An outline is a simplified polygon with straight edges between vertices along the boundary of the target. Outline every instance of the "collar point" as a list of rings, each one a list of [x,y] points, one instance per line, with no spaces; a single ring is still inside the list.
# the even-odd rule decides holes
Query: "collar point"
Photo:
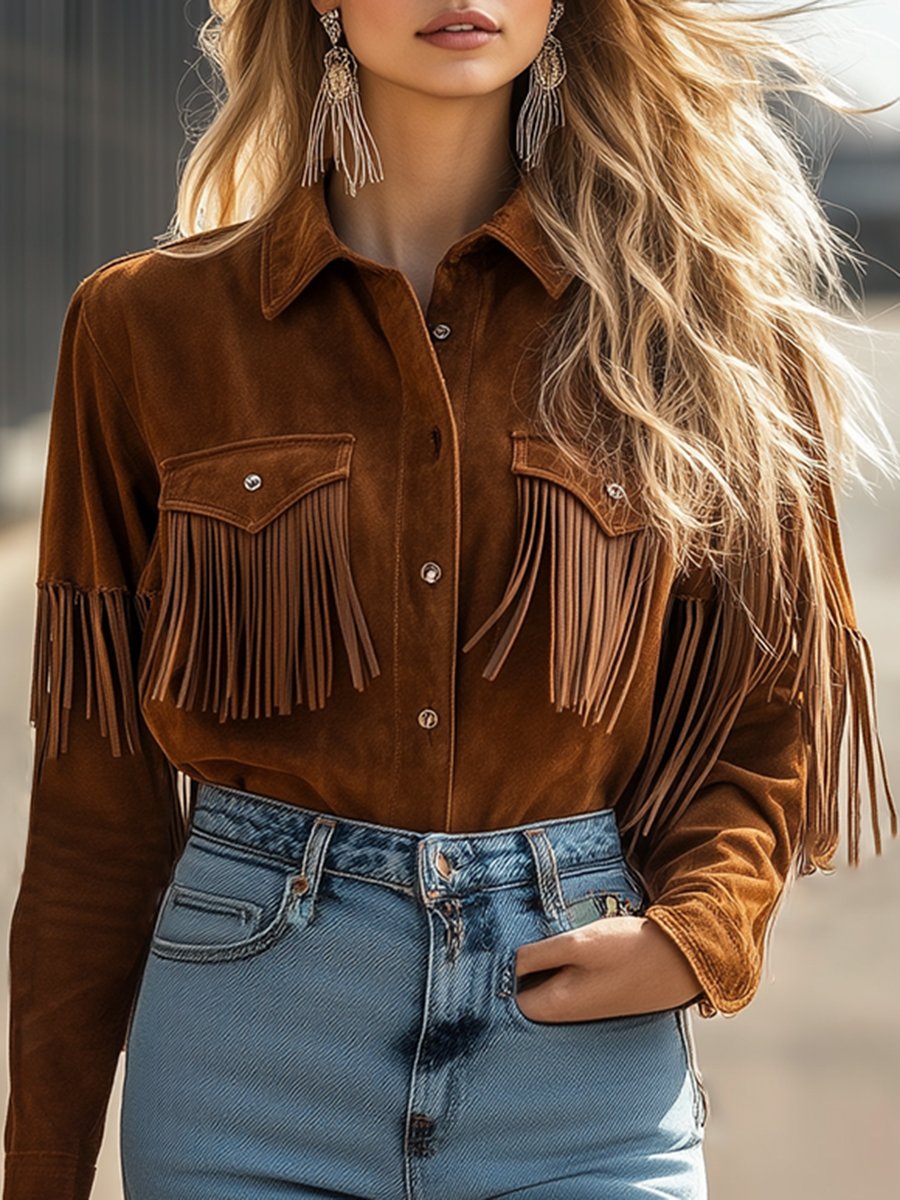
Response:
[[[284,306],[274,301],[263,298],[261,302],[261,310],[263,317],[267,320],[272,320],[280,314]]]
[[[559,299],[576,276],[572,270],[566,269],[554,273],[548,284],[548,289],[554,299]]]

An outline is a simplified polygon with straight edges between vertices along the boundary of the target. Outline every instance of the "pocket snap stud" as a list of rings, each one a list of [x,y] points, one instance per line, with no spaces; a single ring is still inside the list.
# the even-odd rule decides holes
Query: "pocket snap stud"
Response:
[[[261,486],[262,480],[260,475],[256,473],[249,473],[243,479],[244,487],[249,491],[257,490]]]

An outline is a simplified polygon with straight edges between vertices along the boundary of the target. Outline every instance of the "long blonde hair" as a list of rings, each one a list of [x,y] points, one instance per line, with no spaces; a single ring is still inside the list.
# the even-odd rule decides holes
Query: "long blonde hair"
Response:
[[[651,522],[669,545],[679,572],[708,566],[749,611],[757,642],[776,664],[786,647],[804,664],[803,684],[813,693],[810,738],[820,753],[814,767],[822,793],[834,791],[831,763],[843,722],[842,690],[854,669],[845,636],[856,624],[833,523],[832,490],[851,476],[869,486],[859,463],[865,457],[888,476],[900,477],[900,458],[878,411],[871,381],[840,348],[841,336],[867,328],[841,273],[842,260],[858,267],[860,258],[824,215],[791,124],[768,101],[803,94],[839,114],[875,111],[851,106],[817,68],[771,28],[775,20],[817,8],[817,0],[762,14],[735,11],[714,0],[569,0],[558,28],[569,70],[563,87],[566,124],[550,136],[541,166],[522,178],[538,218],[577,279],[546,342],[536,416],[549,438],[593,467],[610,455],[629,454]],[[160,253],[217,253],[260,227],[297,184],[327,39],[307,0],[213,0],[198,43],[225,83],[213,117],[184,164],[174,219]],[[804,846],[803,873],[827,866],[836,841],[833,825],[822,817]],[[778,633],[803,613],[802,647]],[[749,585],[735,586],[762,553],[767,560]],[[218,233],[176,248],[176,240],[209,229]]]

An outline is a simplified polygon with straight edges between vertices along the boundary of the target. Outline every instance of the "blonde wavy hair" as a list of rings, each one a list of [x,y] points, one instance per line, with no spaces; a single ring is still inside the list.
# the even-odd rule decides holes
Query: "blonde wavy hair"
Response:
[[[820,7],[817,0],[761,13],[733,10],[719,0],[568,0],[558,29],[568,67],[563,93],[566,124],[550,135],[540,167],[521,177],[537,217],[577,280],[545,346],[536,416],[561,450],[594,467],[610,455],[629,454],[653,525],[670,546],[678,572],[711,569],[750,615],[755,640],[774,665],[804,662],[803,688],[815,693],[810,740],[820,752],[814,766],[820,792],[832,796],[845,686],[851,683],[855,618],[833,523],[832,489],[852,477],[871,490],[860,465],[864,457],[891,478],[900,478],[900,458],[880,415],[870,380],[839,347],[844,334],[869,331],[842,274],[842,260],[858,268],[862,258],[822,211],[790,113],[799,95],[846,116],[882,110],[852,106],[815,65],[773,29],[778,20]],[[253,234],[297,185],[327,40],[312,6],[303,0],[211,0],[212,14],[199,31],[199,47],[222,77],[213,117],[184,164],[173,223],[159,252],[207,256]],[[803,874],[826,867],[836,842],[832,817],[820,819],[804,845]],[[176,249],[176,241],[202,231],[216,232]],[[521,77],[514,82],[513,106],[524,96]],[[867,647],[855,642],[857,672]]]

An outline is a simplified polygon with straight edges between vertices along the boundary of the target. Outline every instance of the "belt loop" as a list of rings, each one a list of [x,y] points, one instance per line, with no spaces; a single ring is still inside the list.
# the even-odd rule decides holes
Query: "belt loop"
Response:
[[[441,894],[442,889],[441,885],[442,881],[435,879],[435,872],[430,853],[431,846],[438,840],[438,836],[433,833],[424,833],[419,839],[416,846],[417,878],[418,897],[426,907],[431,906],[433,900]]]
[[[313,917],[313,907],[318,892],[327,849],[337,823],[332,818],[320,816],[315,817],[305,844],[300,871],[295,877],[292,888],[294,894],[303,905],[304,921],[311,921]]]
[[[535,865],[536,877],[542,906],[545,916],[552,922],[560,920],[564,913],[564,899],[559,878],[556,860],[550,839],[545,830],[539,827],[525,830]]]

